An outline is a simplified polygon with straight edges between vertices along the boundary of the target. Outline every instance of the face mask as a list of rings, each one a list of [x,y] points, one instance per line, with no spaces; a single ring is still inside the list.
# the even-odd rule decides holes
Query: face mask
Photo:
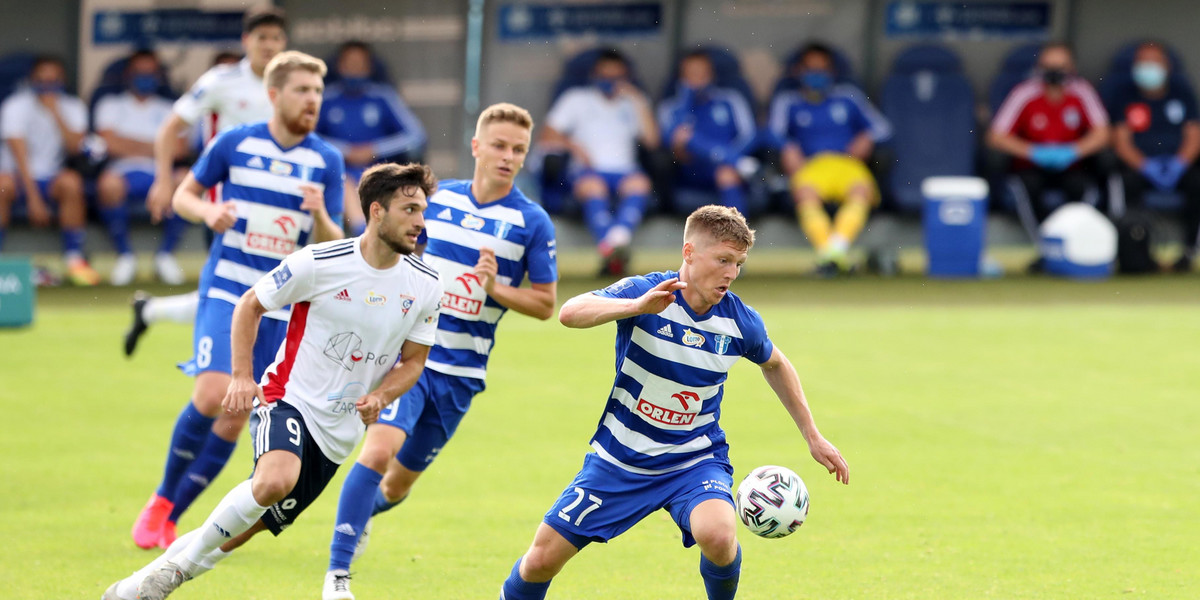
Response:
[[[818,92],[825,92],[833,83],[833,79],[830,73],[820,70],[815,71],[807,71],[802,74],[800,78],[801,85],[808,90]]]
[[[1134,64],[1132,71],[1132,77],[1137,86],[1142,89],[1148,91],[1160,89],[1166,81],[1168,74],[1166,68],[1162,65],[1156,62],[1139,62]]]
[[[616,85],[616,80],[612,79],[596,79],[594,82],[595,86],[606,96],[611,96],[615,93]]]
[[[345,91],[353,95],[357,95],[363,93],[369,84],[368,78],[364,77],[346,77],[342,79],[342,85]]]
[[[152,94],[159,88],[159,81],[157,76],[152,74],[137,74],[132,77],[130,81],[130,89],[137,94],[146,95]]]
[[[1043,71],[1042,76],[1044,83],[1053,86],[1058,86],[1063,84],[1067,77],[1067,73],[1065,70],[1057,69],[1051,69]]]
[[[62,94],[65,88],[64,83],[55,81],[56,82],[37,82],[31,83],[31,87],[37,95],[54,94]]]

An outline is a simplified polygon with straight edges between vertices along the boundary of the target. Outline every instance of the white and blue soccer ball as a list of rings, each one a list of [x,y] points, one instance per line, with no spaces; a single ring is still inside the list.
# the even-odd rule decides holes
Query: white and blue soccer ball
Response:
[[[735,505],[738,516],[746,527],[755,535],[766,538],[780,538],[791,534],[804,523],[809,510],[809,494],[801,478],[787,467],[769,465],[759,467],[750,472],[739,485],[735,497]]]

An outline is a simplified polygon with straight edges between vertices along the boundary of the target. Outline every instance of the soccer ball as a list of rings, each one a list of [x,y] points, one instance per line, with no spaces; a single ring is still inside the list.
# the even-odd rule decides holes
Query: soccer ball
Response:
[[[802,525],[807,515],[809,506],[809,494],[801,478],[788,468],[768,465],[756,468],[747,475],[739,485],[735,497],[736,510],[740,519],[753,534],[766,538],[781,538],[792,533]]]

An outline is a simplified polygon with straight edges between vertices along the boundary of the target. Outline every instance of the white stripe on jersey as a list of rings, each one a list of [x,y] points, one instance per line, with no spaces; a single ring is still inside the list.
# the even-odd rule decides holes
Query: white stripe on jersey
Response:
[[[468,367],[447,364],[427,359],[425,364],[425,368],[447,375],[472,378],[477,379],[485,379],[486,375],[486,371],[484,368]]]
[[[300,185],[310,185],[324,192],[324,183],[312,181],[298,177],[278,175],[261,170],[244,167],[229,167],[229,180],[231,184],[297,196],[303,196]]]
[[[254,137],[247,137],[237,144],[236,151],[273,159],[283,160],[303,166],[326,169],[327,163],[320,153],[305,147],[297,147],[286,151],[282,150],[272,141]]]
[[[672,381],[649,372],[629,359],[621,361],[620,372],[642,383],[645,388],[652,383],[664,382],[670,383],[672,387],[679,387],[693,391],[704,400],[712,398],[720,392],[723,384],[699,387]]]
[[[681,345],[671,340],[667,340],[647,332],[638,327],[634,327],[631,333],[631,342],[658,358],[679,364],[715,372],[727,372],[741,359],[741,355],[719,355],[697,348]]]
[[[670,453],[687,453],[701,451],[711,446],[711,440],[706,436],[700,436],[681,445],[660,443],[638,432],[629,429],[610,413],[605,415],[602,425],[609,430],[616,439],[623,445],[637,452],[650,456],[657,456]]]
[[[686,424],[672,425],[659,422],[653,423],[655,427],[667,430],[672,430],[689,431],[694,428],[706,425],[714,421],[716,416],[712,413],[697,415],[690,424]],[[614,387],[612,395],[612,398],[617,400],[628,409],[632,413],[641,415],[637,408],[638,400],[627,390],[621,387]],[[710,395],[703,398],[706,400],[712,397],[711,393]],[[610,412],[607,416],[611,416]]]
[[[439,204],[452,207],[485,218],[503,221],[519,227],[525,227],[524,214],[519,210],[502,205],[478,206],[467,196],[446,190],[440,190],[432,199],[431,204]]]
[[[740,339],[744,337],[735,320],[727,317],[713,316],[701,321],[695,321],[678,303],[674,303],[658,315],[663,318],[683,326],[701,330],[711,333],[728,335]]]
[[[449,242],[468,248],[477,249],[484,247],[489,247],[493,249],[497,257],[517,262],[521,261],[525,253],[525,246],[481,232],[466,229],[454,224],[430,218],[425,224],[430,238]]]
[[[246,286],[251,287],[261,279],[266,273],[257,269],[244,265],[235,262],[221,257],[218,261],[214,271],[214,275]]]
[[[673,472],[685,469],[697,464],[703,461],[715,458],[714,453],[706,454],[667,469],[659,470],[644,469],[625,464],[617,459],[609,453],[597,442],[593,442],[591,445],[594,451],[604,460],[627,471],[638,474],[651,475],[656,475]]]
[[[237,295],[222,289],[215,287],[210,287],[207,292],[207,297],[227,302],[235,306],[240,299]],[[263,317],[287,322],[290,317],[290,310],[279,309],[265,313]]]
[[[448,349],[455,349],[470,350],[482,355],[487,356],[490,352],[492,344],[492,340],[483,337],[473,336],[466,333],[452,332],[438,329],[436,336],[436,345]]]

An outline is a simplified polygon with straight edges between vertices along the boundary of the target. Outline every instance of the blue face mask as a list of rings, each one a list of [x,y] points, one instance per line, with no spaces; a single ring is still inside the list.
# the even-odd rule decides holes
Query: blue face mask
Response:
[[[346,77],[341,80],[343,89],[348,93],[352,95],[358,95],[363,93],[369,85],[369,79],[365,77]]]
[[[1162,65],[1156,62],[1147,62],[1136,62],[1132,69],[1132,77],[1137,86],[1141,89],[1147,91],[1158,90],[1166,83],[1168,75],[1166,68]]]
[[[832,86],[833,82],[833,77],[829,72],[821,70],[807,71],[802,74],[800,78],[801,85],[806,89],[817,92],[824,92]]]
[[[31,83],[31,88],[37,95],[54,94],[60,94],[64,92],[65,88],[64,83],[55,81],[56,82],[35,82]]]
[[[615,93],[616,87],[616,80],[612,79],[598,79],[600,78],[594,80],[594,84],[605,96],[611,96]]]
[[[130,88],[135,94],[148,95],[152,94],[159,88],[159,80],[157,76],[152,74],[145,73],[134,75],[130,81]]]

